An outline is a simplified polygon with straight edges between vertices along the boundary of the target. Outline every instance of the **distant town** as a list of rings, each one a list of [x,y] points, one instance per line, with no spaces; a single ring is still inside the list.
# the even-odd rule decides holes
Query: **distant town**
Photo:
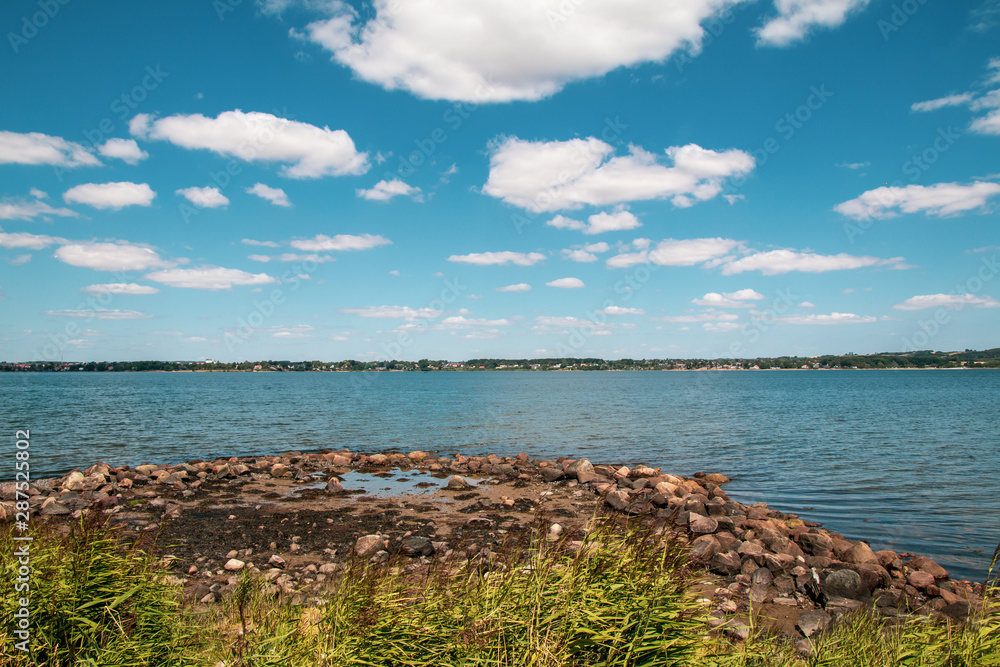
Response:
[[[192,361],[97,361],[77,362],[57,361],[0,362],[0,372],[466,372],[489,371],[517,372],[540,371],[651,371],[682,370],[832,370],[839,369],[1000,368],[1000,347],[982,351],[968,350],[959,352],[923,351],[861,355],[851,354],[804,357],[787,356],[746,359],[630,359],[607,360],[595,358],[479,359],[456,361],[422,359],[418,361],[363,361],[349,360],[335,362],[271,360],[224,362],[212,360]]]

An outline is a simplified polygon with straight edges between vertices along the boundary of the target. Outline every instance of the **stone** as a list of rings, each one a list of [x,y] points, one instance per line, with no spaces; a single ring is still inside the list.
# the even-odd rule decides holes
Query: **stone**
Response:
[[[703,479],[704,482],[708,482],[716,484],[723,484],[727,483],[731,480],[724,475],[717,473],[713,473],[706,475]]]
[[[418,450],[410,453],[406,456],[409,460],[415,463],[419,463],[426,459],[430,455],[426,452]]]
[[[719,552],[720,544],[713,535],[701,535],[693,540],[689,547],[689,553],[694,558],[706,561],[710,561],[715,554]]]
[[[914,570],[922,571],[931,574],[937,580],[946,580],[949,576],[946,570],[932,559],[926,557],[918,556],[907,562],[906,566]]]
[[[864,588],[860,575],[851,569],[842,569],[830,572],[822,579],[822,592],[829,598],[844,598],[854,600],[860,599],[867,592]]]
[[[73,491],[81,491],[84,489],[86,478],[81,472],[74,470],[67,475],[64,480],[62,485],[63,489]]]
[[[281,463],[276,463],[270,467],[270,475],[275,478],[280,478],[288,476],[289,472],[288,467]]]
[[[693,513],[689,517],[689,528],[692,533],[699,534],[707,534],[715,532],[718,528],[718,521],[714,518]]]
[[[49,516],[55,516],[71,514],[72,511],[66,506],[50,497],[44,501],[41,507],[41,514]]]
[[[370,558],[384,548],[384,540],[379,536],[374,534],[364,536],[358,539],[354,547],[354,552],[359,559],[366,560]]]
[[[335,454],[330,460],[331,464],[336,467],[349,467],[351,463],[351,458],[347,456],[339,454]]]
[[[878,557],[880,565],[885,568],[889,568],[899,557],[895,552],[887,550],[875,551],[876,558]]]
[[[860,565],[876,565],[881,567],[878,556],[873,552],[869,545],[863,542],[859,542],[845,553],[842,559],[845,562]]]
[[[228,571],[239,571],[243,569],[246,564],[242,561],[238,559],[234,558],[230,558],[224,565],[224,569]]]
[[[739,555],[735,552],[716,553],[711,559],[709,567],[712,572],[725,576],[733,576],[740,572],[741,562]]]
[[[548,482],[554,482],[565,477],[565,473],[560,467],[554,466],[548,466],[540,469],[541,476]]]
[[[907,576],[907,582],[916,589],[924,589],[934,584],[935,582],[935,577],[931,574],[922,570],[918,570],[911,573]]]
[[[677,495],[678,485],[665,481],[655,484],[654,490],[667,498],[673,497]]]
[[[596,474],[593,466],[589,460],[585,458],[576,460],[566,468],[565,472],[568,477],[579,479],[579,475],[582,473],[589,475],[594,475]]]
[[[767,587],[772,583],[774,579],[771,571],[767,568],[757,568],[751,576],[751,584],[755,586],[762,586]]]
[[[627,509],[630,503],[630,497],[627,492],[620,490],[612,490],[604,498],[606,503],[614,509],[620,511]]]
[[[426,537],[416,536],[407,538],[403,541],[400,547],[400,552],[407,556],[411,557],[430,556],[434,554],[434,548],[430,539]]]
[[[801,632],[804,637],[808,638],[825,629],[831,624],[832,617],[824,611],[814,610],[801,612],[795,627]]]
[[[450,490],[459,491],[471,489],[472,487],[465,479],[458,475],[453,475],[447,480],[446,489]]]
[[[824,555],[833,550],[833,540],[828,536],[818,532],[816,533],[805,533],[798,536],[798,542],[801,548],[807,553],[814,556],[819,556]]]
[[[381,454],[375,454],[367,457],[367,464],[375,466],[380,466],[385,465],[388,461],[388,456]]]
[[[284,569],[286,566],[286,561],[275,553],[269,558],[268,563],[269,565],[275,568]]]
[[[656,469],[644,465],[640,465],[630,470],[628,477],[632,479],[649,478],[660,477],[660,472]]]
[[[345,490],[338,479],[332,477],[327,483],[325,487],[325,491],[327,494],[334,495],[344,494]]]

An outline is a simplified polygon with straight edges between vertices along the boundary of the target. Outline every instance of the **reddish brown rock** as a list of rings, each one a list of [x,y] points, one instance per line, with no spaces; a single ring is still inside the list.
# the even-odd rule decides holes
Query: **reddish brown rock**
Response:
[[[915,588],[920,589],[924,589],[934,584],[936,578],[931,574],[920,569],[909,574],[907,578],[908,583]]]

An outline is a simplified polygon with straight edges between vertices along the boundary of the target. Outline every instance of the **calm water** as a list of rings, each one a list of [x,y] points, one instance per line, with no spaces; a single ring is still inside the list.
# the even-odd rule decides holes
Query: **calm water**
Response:
[[[721,472],[733,478],[727,492],[746,503],[756,501],[818,521],[850,537],[870,540],[875,547],[916,552],[938,559],[956,577],[982,579],[1000,535],[1000,371],[927,371],[760,372],[257,374],[0,374],[0,428],[12,447],[15,427],[32,429],[32,472],[54,474],[100,461],[128,465],[323,448],[513,454],[523,450],[536,457],[585,456],[601,462],[646,463],[686,475],[700,470]],[[13,477],[13,457],[0,462],[0,479]]]

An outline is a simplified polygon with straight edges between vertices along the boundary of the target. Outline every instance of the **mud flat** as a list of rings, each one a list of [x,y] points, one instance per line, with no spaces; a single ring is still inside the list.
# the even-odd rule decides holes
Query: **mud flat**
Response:
[[[166,564],[192,604],[220,602],[233,589],[239,571],[250,567],[262,573],[272,593],[302,604],[318,601],[350,560],[391,561],[405,571],[418,572],[436,564],[477,560],[488,564],[494,553],[537,535],[568,549],[579,549],[591,523],[609,516],[652,524],[686,545],[692,560],[691,587],[713,606],[713,624],[734,637],[745,637],[752,606],[773,629],[793,637],[814,635],[848,612],[866,606],[888,617],[922,614],[962,621],[982,605],[983,584],[953,580],[935,561],[911,554],[872,550],[866,542],[851,541],[814,523],[758,504],[749,506],[731,500],[723,489],[729,478],[717,473],[683,478],[651,467],[595,464],[585,459],[536,460],[523,453],[511,458],[444,456],[425,452],[362,455],[344,450],[189,462],[177,465],[110,466],[102,464],[31,484],[31,513],[66,528],[86,512],[102,512],[132,534],[154,533]],[[13,520],[14,483],[0,484],[0,520]]]

